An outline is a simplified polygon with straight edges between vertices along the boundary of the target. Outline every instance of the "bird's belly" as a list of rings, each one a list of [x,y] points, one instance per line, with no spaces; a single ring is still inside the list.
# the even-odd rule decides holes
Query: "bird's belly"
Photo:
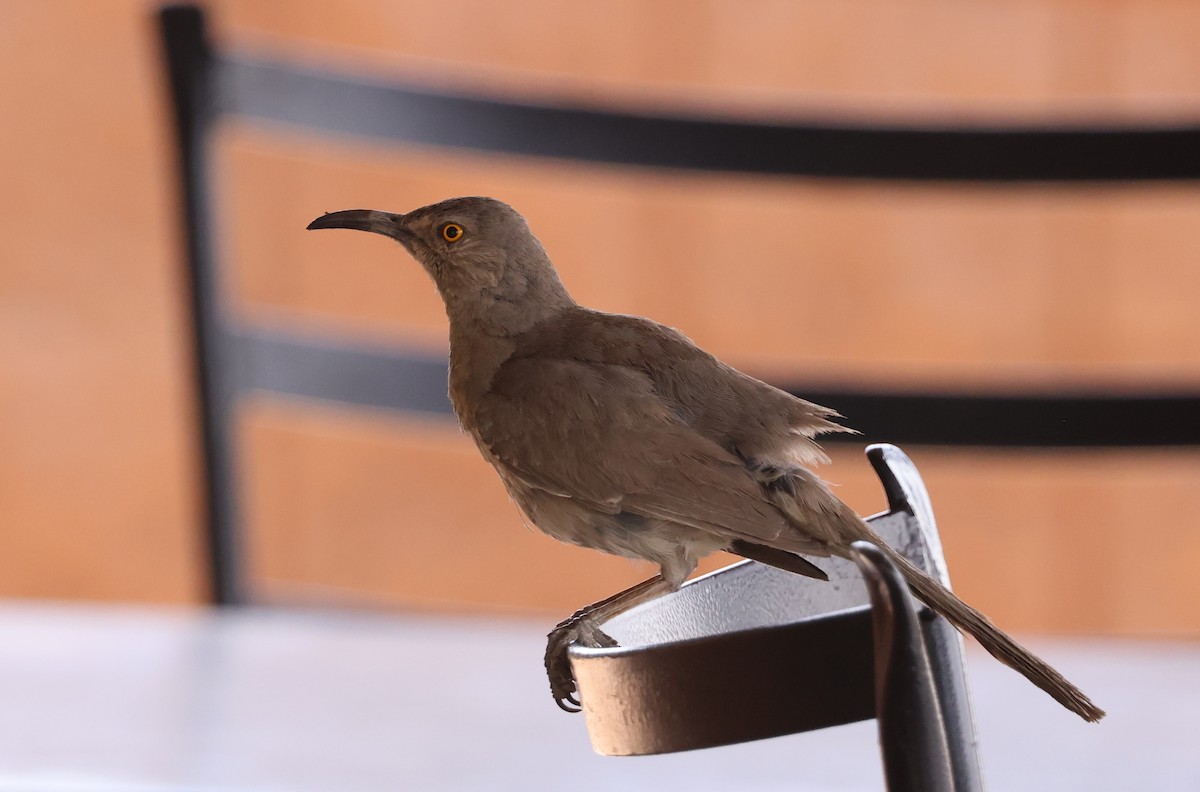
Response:
[[[724,549],[727,542],[712,534],[683,525],[650,519],[624,512],[613,514],[594,510],[572,499],[541,492],[530,492],[516,498],[520,507],[538,529],[557,540],[623,557],[656,563],[666,571],[679,570],[684,578],[690,572],[698,559],[716,550]]]

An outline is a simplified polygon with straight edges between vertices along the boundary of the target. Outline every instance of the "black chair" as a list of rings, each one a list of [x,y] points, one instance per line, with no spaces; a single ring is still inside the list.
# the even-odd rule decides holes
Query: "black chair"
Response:
[[[202,416],[213,598],[216,603],[236,603],[245,597],[238,544],[239,510],[230,428],[231,407],[241,393],[256,389],[408,411],[448,413],[444,360],[238,326],[228,312],[212,238],[216,209],[211,198],[213,129],[224,116],[273,120],[333,135],[643,167],[830,179],[988,183],[1051,181],[1081,183],[1200,179],[1200,127],[1124,128],[972,128],[810,124],[778,121],[740,122],[682,114],[651,115],[567,106],[536,105],[379,82],[214,50],[200,8],[184,5],[162,9],[160,20],[176,123]],[[852,416],[863,435],[897,442],[979,446],[1154,446],[1200,444],[1200,426],[1190,419],[1200,405],[1197,394],[1034,394],[1024,395],[900,394],[806,388],[802,395]]]
[[[236,116],[282,122],[333,135],[651,168],[728,172],[812,179],[993,183],[1048,181],[1079,184],[1200,178],[1200,126],[1152,128],[918,127],[819,124],[777,120],[741,121],[668,113],[653,115],[581,107],[541,105],[389,84],[216,50],[208,38],[203,11],[190,5],[163,9],[160,21],[176,121],[200,403],[213,601],[231,605],[247,599],[239,537],[241,522],[231,419],[236,402],[246,391],[261,390],[406,411],[448,413],[445,360],[246,326],[234,320],[222,288],[212,231],[217,211],[211,196],[213,130],[223,117]],[[593,736],[600,751],[635,753],[713,745],[878,716],[893,789],[975,789],[981,786],[961,660],[961,642],[943,620],[916,615],[891,566],[867,546],[858,559],[876,609],[868,610],[861,596],[849,612],[785,624],[761,623],[697,640],[614,650],[572,649]],[[803,395],[851,415],[866,435],[902,442],[981,446],[1194,445],[1200,443],[1200,426],[1190,419],[1200,407],[1196,394],[1111,395],[1102,393],[1005,395],[902,394],[804,388]],[[611,727],[600,708],[603,685],[635,686],[639,676],[682,690],[689,684],[688,663],[711,663],[717,657],[756,662],[772,657],[788,665],[758,677],[771,682],[739,719],[700,712],[701,733],[660,720],[689,700],[672,692],[672,707],[654,709],[652,688],[632,705],[652,728],[640,736]],[[931,511],[911,462],[892,447],[870,451],[893,508],[875,519],[875,529],[896,540],[929,570],[945,577]],[[749,561],[710,576],[649,607],[671,610],[702,591],[751,580],[769,581],[773,572]],[[821,653],[774,652],[815,635],[828,636]],[[827,679],[824,697],[809,701],[800,680]],[[716,616],[690,611],[683,620],[696,630]],[[643,607],[622,618],[632,630],[649,611]],[[903,757],[921,756],[920,765],[901,769]],[[883,641],[871,642],[871,612]],[[785,585],[804,589],[806,582],[793,576]],[[724,695],[725,707],[745,706]]]

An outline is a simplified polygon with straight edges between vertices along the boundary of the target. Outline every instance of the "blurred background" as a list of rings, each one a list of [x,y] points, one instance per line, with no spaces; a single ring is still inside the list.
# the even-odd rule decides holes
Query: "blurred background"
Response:
[[[553,731],[561,724],[538,681],[542,631],[578,607],[645,578],[652,570],[591,552],[562,546],[525,528],[493,473],[451,419],[257,395],[240,404],[236,418],[246,575],[253,601],[353,606],[306,616],[333,632],[310,647],[293,609],[273,608],[226,628],[205,607],[211,598],[189,301],[171,112],[154,5],[141,0],[0,0],[0,660],[11,669],[4,689],[46,716],[47,736],[69,720],[144,711],[124,698],[94,701],[94,688],[61,700],[20,693],[32,668],[50,692],[54,659],[95,657],[126,675],[164,673],[161,692],[190,689],[156,663],[200,635],[286,634],[279,657],[358,644],[370,656],[374,639],[407,656],[402,638],[380,637],[400,618],[414,633],[453,647],[457,630],[491,636],[529,670],[529,714],[508,714]],[[1200,392],[1200,189],[1194,184],[942,186],[685,174],[329,138],[260,122],[222,124],[216,144],[219,247],[238,309],[315,332],[435,353],[445,352],[448,332],[437,293],[402,250],[368,234],[307,234],[303,227],[322,212],[347,208],[406,210],[459,194],[492,195],[519,208],[547,247],[575,298],[601,310],[648,315],[685,332],[716,355],[768,381],[879,392]],[[1194,122],[1200,109],[1200,7],[1171,0],[1009,2],[623,1],[589,6],[555,2],[218,0],[205,4],[219,47],[450,90],[653,111],[664,108],[747,117],[804,117],[930,124],[968,122]],[[978,449],[906,445],[930,488],[956,589],[1001,625],[1057,644],[1054,636],[1089,637],[1085,646],[1138,670],[1153,657],[1193,657],[1200,632],[1200,456],[1194,448]],[[105,788],[376,788],[316,774],[281,781],[212,759],[224,755],[209,743],[206,762],[105,766],[112,754],[82,730],[77,737],[45,736],[23,717],[0,728],[0,788],[96,789],[79,780],[90,772],[122,779]],[[824,474],[863,515],[883,510],[886,502],[858,444],[837,444]],[[539,788],[532,780],[459,780],[470,788]],[[146,751],[190,756],[192,731]],[[1170,709],[1171,690],[1148,703],[1147,723]],[[457,711],[463,718],[484,717],[488,693]],[[821,788],[860,788],[832,773]],[[587,751],[578,720],[571,749]],[[1200,782],[1193,765],[1172,778]],[[267,678],[283,667],[259,658]],[[794,788],[764,776],[761,788]]]

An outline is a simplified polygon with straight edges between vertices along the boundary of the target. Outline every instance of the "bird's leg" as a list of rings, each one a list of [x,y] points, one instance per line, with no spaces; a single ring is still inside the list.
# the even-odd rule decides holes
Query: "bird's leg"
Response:
[[[618,644],[600,629],[600,624],[640,604],[667,593],[675,588],[659,574],[649,579],[605,599],[582,608],[558,625],[549,633],[545,659],[545,665],[555,703],[566,712],[579,712],[581,706],[576,694],[577,690],[567,652],[572,643],[593,647],[610,647]]]

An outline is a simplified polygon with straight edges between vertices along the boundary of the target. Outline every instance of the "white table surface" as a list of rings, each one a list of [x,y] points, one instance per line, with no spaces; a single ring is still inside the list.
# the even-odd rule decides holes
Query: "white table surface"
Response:
[[[551,703],[540,662],[546,624],[532,620],[447,618],[340,611],[163,609],[0,602],[0,790],[47,792],[202,790],[356,791],[394,790],[878,790],[882,782],[873,722],[737,746],[663,757],[605,758],[592,754],[581,717],[563,714]],[[1086,725],[973,646],[968,657],[986,774],[990,790],[1200,790],[1200,643],[1027,639],[1027,643],[1057,665],[1111,713],[1100,725]]]

